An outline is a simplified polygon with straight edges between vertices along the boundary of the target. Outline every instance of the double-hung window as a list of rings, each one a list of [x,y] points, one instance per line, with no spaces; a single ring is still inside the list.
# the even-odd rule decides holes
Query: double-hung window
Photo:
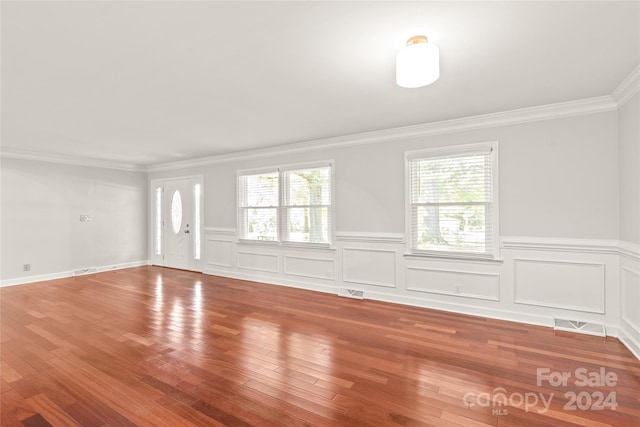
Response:
[[[279,239],[278,234],[279,180],[278,170],[238,176],[238,202],[239,224],[239,235],[241,239],[248,240],[275,241]]]
[[[333,210],[332,165],[328,162],[321,164],[283,167],[256,171],[238,171],[238,238],[244,241],[265,241],[269,242],[329,246],[332,242]]]
[[[498,235],[498,187],[497,164],[497,143],[485,143],[407,153],[407,233],[411,253],[420,254],[473,256],[491,258],[497,257]]]

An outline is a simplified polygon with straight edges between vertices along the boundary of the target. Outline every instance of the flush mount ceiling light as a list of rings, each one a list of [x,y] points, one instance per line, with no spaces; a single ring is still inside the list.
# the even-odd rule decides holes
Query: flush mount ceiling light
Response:
[[[398,52],[396,60],[396,81],[399,86],[407,88],[415,88],[425,86],[431,84],[439,78],[439,48],[433,44],[429,43],[427,37],[423,35],[418,35],[408,39],[407,45]]]

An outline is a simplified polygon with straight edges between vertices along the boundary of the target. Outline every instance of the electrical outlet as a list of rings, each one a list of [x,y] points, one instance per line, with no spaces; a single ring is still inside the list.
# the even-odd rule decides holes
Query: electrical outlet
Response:
[[[91,220],[91,216],[89,215],[84,214],[80,215],[80,221],[83,222],[90,222]]]
[[[30,264],[23,264],[23,271],[30,271],[31,267]]]

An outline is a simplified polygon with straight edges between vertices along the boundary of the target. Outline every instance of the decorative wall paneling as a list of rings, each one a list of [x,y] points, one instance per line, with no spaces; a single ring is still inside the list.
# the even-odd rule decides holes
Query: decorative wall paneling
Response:
[[[371,285],[392,288],[396,288],[397,252],[392,249],[378,249],[342,247],[343,274],[343,282],[353,283],[357,285]]]
[[[206,266],[205,271],[209,268],[222,267],[232,268],[234,265],[234,253],[233,255],[235,236],[235,229],[224,229],[218,228],[214,230],[208,229],[205,233],[204,245],[205,261]]]
[[[284,266],[283,271],[285,275],[289,275],[312,278],[335,280],[335,261],[331,259],[309,257],[285,255],[283,257]]]
[[[596,263],[514,258],[514,281],[515,297],[514,302],[518,304],[526,304],[578,311],[605,314],[605,263]]]
[[[620,285],[621,289],[620,300],[620,331],[619,336],[623,343],[640,359],[640,250],[634,250],[633,245],[621,245],[624,249],[621,255],[620,260]]]
[[[627,267],[622,267],[622,276],[621,283],[622,291],[621,312],[622,320],[626,322],[636,333],[640,334],[640,272],[631,269]]]
[[[336,277],[338,270],[336,261],[335,250],[312,248],[303,248],[285,245],[263,244],[251,244],[238,242],[233,229],[207,227],[205,231],[205,266],[203,273],[280,285],[290,286],[324,292],[337,293]]]
[[[484,300],[499,301],[500,275],[497,273],[490,273],[467,271],[445,270],[441,269],[414,267],[407,267],[407,275],[406,290],[411,291],[448,295],[459,296]]]

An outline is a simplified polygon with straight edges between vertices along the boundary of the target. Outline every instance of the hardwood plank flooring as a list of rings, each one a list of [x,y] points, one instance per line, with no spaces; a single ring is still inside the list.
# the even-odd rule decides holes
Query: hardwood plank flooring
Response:
[[[155,267],[142,267],[0,289],[0,425],[6,426],[469,426],[640,426],[640,362],[616,339],[557,332],[547,328],[365,300],[354,300],[321,293]],[[554,383],[562,374],[569,375],[565,383]],[[542,377],[537,369],[548,369]]]

